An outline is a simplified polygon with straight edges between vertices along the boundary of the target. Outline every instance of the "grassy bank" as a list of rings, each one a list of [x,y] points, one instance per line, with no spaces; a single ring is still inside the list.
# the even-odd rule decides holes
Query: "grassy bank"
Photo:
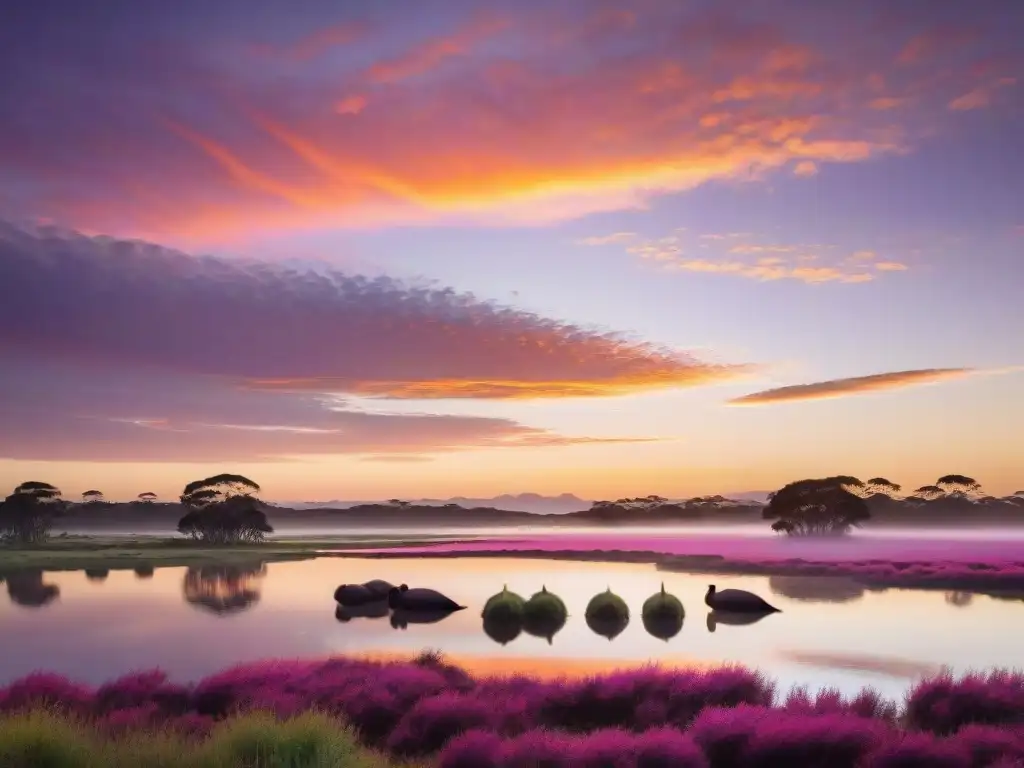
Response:
[[[779,766],[996,768],[1018,765],[1024,758],[1024,673],[998,671],[956,678],[947,675],[917,682],[900,704],[867,689],[850,698],[828,690],[812,695],[801,689],[781,693],[767,677],[743,667],[666,670],[646,668],[571,680],[474,677],[428,652],[414,661],[384,663],[341,657],[318,661],[269,661],[232,668],[190,685],[175,685],[158,672],[136,673],[92,689],[56,676],[37,673],[0,690],[0,764],[8,768],[122,766],[364,766],[388,766],[384,758],[455,768],[590,767],[775,768]]]
[[[35,710],[0,718],[0,764],[6,768],[219,768],[382,768],[395,764],[383,756],[359,746],[353,732],[335,719],[312,711],[281,722],[269,714],[253,713],[223,721],[207,736],[197,738],[179,730],[157,727],[127,727],[112,722],[100,723],[66,717],[53,710]]]
[[[53,571],[79,570],[87,568],[130,569],[143,565],[157,567],[247,564],[257,560],[267,563],[305,560],[331,554],[321,554],[322,550],[342,547],[381,548],[419,545],[431,540],[426,537],[407,537],[400,541],[371,537],[347,537],[274,540],[260,544],[239,544],[227,546],[212,546],[180,537],[144,536],[132,537],[74,536],[68,535],[54,538],[44,544],[30,547],[0,546],[0,571],[32,568]]]

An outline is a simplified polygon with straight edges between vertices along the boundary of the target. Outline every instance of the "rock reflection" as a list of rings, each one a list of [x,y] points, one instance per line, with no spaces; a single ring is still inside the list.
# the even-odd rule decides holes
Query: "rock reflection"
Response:
[[[707,613],[706,624],[708,631],[712,633],[716,631],[718,625],[735,626],[747,626],[752,625],[771,615],[776,615],[772,612],[758,613],[741,613],[713,610]]]
[[[262,563],[251,566],[212,566],[190,567],[186,573],[183,584],[183,593],[185,601],[191,605],[211,612],[218,615],[230,615],[246,610],[260,600],[259,582],[266,574],[266,566]]]
[[[388,616],[390,610],[386,601],[379,601],[356,606],[349,606],[337,605],[335,613],[335,617],[338,622],[346,623],[357,618],[364,618],[371,619],[384,618]]]
[[[430,624],[437,623],[452,615],[456,611],[448,610],[410,610],[402,608],[395,608],[392,613],[390,620],[391,626],[396,629],[407,629],[409,624]]]
[[[493,641],[503,646],[518,638],[524,629],[521,617],[511,616],[507,617],[488,615],[483,617],[483,631]]]
[[[61,595],[58,585],[44,583],[43,578],[44,574],[42,570],[34,569],[10,572],[0,576],[0,581],[6,581],[7,592],[12,602],[19,606],[36,608],[48,605]]]
[[[792,599],[810,602],[842,603],[855,601],[863,598],[867,588],[851,579],[842,577],[816,577],[775,575],[768,578],[769,589],[775,594]]]
[[[961,591],[947,591],[944,595],[944,599],[947,604],[957,607],[964,607],[968,606],[973,602],[974,594],[969,592]]]

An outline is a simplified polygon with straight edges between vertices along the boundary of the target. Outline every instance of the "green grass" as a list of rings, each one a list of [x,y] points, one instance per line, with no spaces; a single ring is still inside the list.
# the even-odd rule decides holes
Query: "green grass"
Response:
[[[257,713],[238,717],[219,724],[207,739],[188,740],[173,733],[149,730],[132,732],[120,737],[107,737],[93,725],[68,719],[53,712],[36,711],[0,718],[0,766],[7,768],[207,768],[383,768],[396,765],[383,756],[360,747],[350,729],[331,717],[316,713],[306,713],[285,721],[279,721],[269,715]]]
[[[266,563],[303,560],[332,555],[321,550],[349,547],[379,549],[420,544],[432,537],[408,538],[400,541],[388,540],[377,536],[369,537],[349,536],[345,537],[273,540],[262,544],[241,544],[222,546],[212,546],[180,537],[141,536],[136,538],[68,535],[55,537],[40,545],[28,547],[0,546],[0,571],[27,568],[38,568],[52,571],[77,570],[88,568],[129,569],[142,565],[158,567],[247,564],[257,559]]]

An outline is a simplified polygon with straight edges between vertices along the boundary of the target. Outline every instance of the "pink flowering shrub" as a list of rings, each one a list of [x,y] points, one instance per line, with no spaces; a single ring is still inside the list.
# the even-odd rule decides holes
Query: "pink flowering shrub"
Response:
[[[237,713],[267,712],[283,719],[313,709],[349,722],[364,743],[408,759],[436,758],[442,767],[595,766],[615,768],[657,768],[670,765],[716,768],[798,765],[858,768],[921,766],[983,768],[1024,763],[1024,674],[1000,670],[956,678],[946,675],[917,683],[901,707],[868,689],[851,698],[829,689],[814,694],[800,688],[776,698],[774,684],[756,672],[736,667],[707,670],[663,670],[647,668],[580,679],[544,681],[523,676],[477,678],[431,654],[411,663],[382,663],[340,657],[316,662],[276,661],[233,667],[188,686],[173,684],[159,671],[132,673],[93,689],[55,675],[35,673],[0,689],[0,714],[46,708],[91,721],[111,735],[164,728],[200,739],[218,722]]]

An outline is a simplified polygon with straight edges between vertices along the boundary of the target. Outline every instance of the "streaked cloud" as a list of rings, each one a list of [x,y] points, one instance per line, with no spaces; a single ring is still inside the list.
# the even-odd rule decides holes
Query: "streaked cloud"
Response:
[[[594,236],[583,238],[576,242],[581,245],[599,246],[627,242],[637,237],[636,233],[630,232],[617,232],[611,234],[600,236]]]
[[[976,369],[964,368],[937,368],[930,369],[899,371],[774,388],[739,397],[728,401],[730,405],[758,405],[785,402],[835,398],[958,379],[977,373]]]
[[[0,223],[0,284],[18,287],[0,306],[0,345],[5,355],[72,356],[115,366],[146,366],[166,371],[228,378],[247,388],[285,392],[347,393],[401,399],[590,397],[711,383],[735,376],[744,367],[706,362],[680,351],[631,340],[622,335],[546,318],[433,285],[348,274],[331,269],[192,256],[150,244],[82,235],[50,228],[24,229]]]
[[[80,358],[55,360],[34,355],[0,367],[0,458],[33,461],[141,462],[280,462],[311,455],[352,455],[376,461],[415,461],[451,451],[558,447],[631,442],[629,437],[567,436],[505,418],[419,413],[377,413],[350,406],[344,399],[312,393],[258,391],[247,388],[226,377],[185,374],[159,368],[116,366]]]
[[[997,93],[1001,89],[1016,85],[1016,78],[1006,77],[979,86],[951,100],[948,105],[949,109],[955,111],[968,111],[987,107],[991,105]]]
[[[626,249],[627,253],[658,264],[664,270],[736,276],[765,282],[784,280],[793,280],[809,284],[832,283],[865,283],[875,280],[880,272],[906,271],[908,265],[893,261],[876,261],[878,255],[872,250],[859,250],[844,256],[833,246],[825,244],[790,244],[765,241],[748,233],[712,234],[686,238],[683,234],[667,238],[636,239]]]
[[[779,2],[769,22],[744,19],[730,11],[656,1],[624,14],[581,2],[551,7],[495,3],[486,18],[443,3],[425,3],[397,29],[390,5],[345,8],[351,19],[311,11],[300,19],[282,4],[261,14],[195,16],[134,10],[91,24],[68,45],[66,27],[25,12],[0,55],[0,67],[20,75],[0,97],[0,111],[18,116],[6,124],[0,150],[6,159],[3,193],[13,210],[89,230],[180,242],[254,236],[262,231],[431,223],[528,224],[562,220],[602,211],[642,208],[654,197],[720,179],[760,179],[778,169],[809,176],[831,163],[853,163],[912,150],[919,136],[943,128],[936,119],[955,120],[945,111],[979,108],[1016,76],[1012,64],[975,71],[971,62],[999,59],[991,41],[984,52],[965,45],[952,75],[936,76],[937,34],[908,43],[914,23],[861,35],[864,18],[836,6],[831,24],[849,25],[849,39],[869,42],[855,57],[842,45],[823,46],[795,9]],[[20,108],[43,91],[53,112]],[[915,105],[881,119],[882,100]],[[163,34],[169,41],[161,46],[144,43]]]

